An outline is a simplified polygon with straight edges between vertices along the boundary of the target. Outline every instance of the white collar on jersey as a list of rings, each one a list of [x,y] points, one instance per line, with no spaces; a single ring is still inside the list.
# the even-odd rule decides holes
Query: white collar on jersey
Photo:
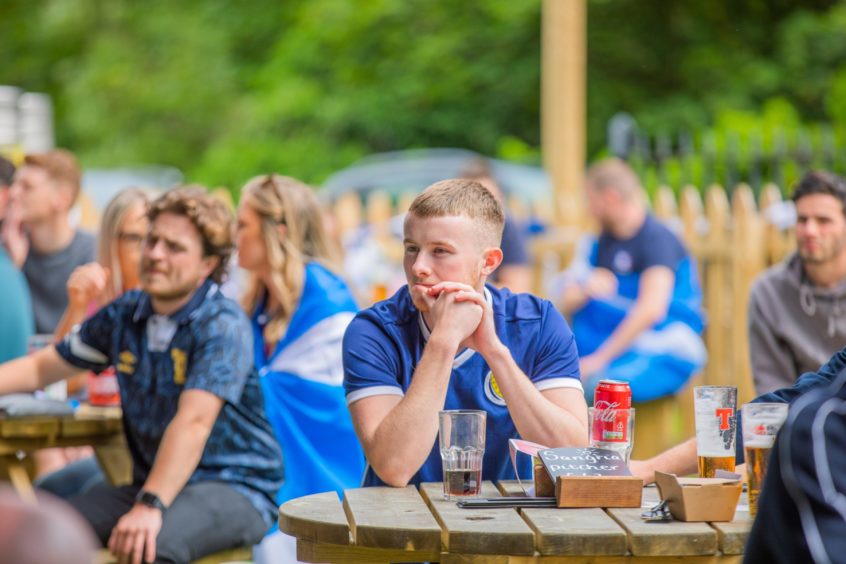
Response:
[[[469,348],[465,348],[456,356],[453,362],[453,369],[456,369],[472,357],[477,352]],[[418,312],[418,316],[419,326],[423,336],[424,341],[428,341],[431,332],[424,320],[422,313]],[[484,292],[485,298],[488,304],[493,307],[492,295],[491,294],[487,287],[485,287]]]

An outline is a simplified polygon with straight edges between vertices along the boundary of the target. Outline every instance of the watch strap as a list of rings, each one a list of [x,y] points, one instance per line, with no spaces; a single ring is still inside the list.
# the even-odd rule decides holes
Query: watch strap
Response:
[[[168,508],[155,493],[141,489],[136,496],[135,502],[152,508],[159,509],[162,513]]]

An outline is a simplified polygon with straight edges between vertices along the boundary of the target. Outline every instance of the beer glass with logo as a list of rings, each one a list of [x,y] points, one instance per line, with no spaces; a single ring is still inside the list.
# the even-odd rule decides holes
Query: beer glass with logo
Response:
[[[486,427],[486,412],[478,410],[446,410],[439,412],[439,443],[443,469],[444,495],[445,499],[452,499],[479,496],[481,492],[482,464],[485,447]]]
[[[736,447],[735,443],[737,422],[736,409],[737,388],[732,386],[700,386],[694,388],[694,399],[695,421],[699,476],[705,478],[714,478],[717,470],[734,471],[735,467]]]
[[[757,503],[767,467],[769,457],[778,431],[786,419],[788,411],[788,405],[783,403],[749,403],[742,406],[742,428],[747,470],[749,507],[750,516],[754,517],[757,512]]]

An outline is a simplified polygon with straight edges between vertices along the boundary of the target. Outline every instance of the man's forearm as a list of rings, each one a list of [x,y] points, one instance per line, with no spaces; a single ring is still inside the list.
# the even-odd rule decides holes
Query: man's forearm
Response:
[[[653,314],[650,310],[640,307],[636,303],[620,324],[600,347],[595,354],[599,354],[609,363],[626,351],[640,334],[651,327],[659,320],[657,315]]]
[[[71,330],[76,325],[83,322],[86,317],[86,308],[69,305],[59,322],[54,332],[54,340],[57,342],[65,337]]]
[[[31,392],[44,387],[59,380],[70,377],[83,371],[66,362],[60,357],[53,346],[49,346],[32,354],[12,360],[0,365],[0,395],[12,393]]]
[[[587,445],[587,411],[585,402],[580,394],[572,407],[562,407],[547,399],[521,370],[506,347],[502,346],[484,357],[487,362],[505,399],[512,419],[521,437],[527,440],[554,447]]]
[[[403,398],[381,422],[372,437],[364,442],[368,460],[382,480],[393,486],[403,486],[409,481],[426,460],[438,433],[438,414],[444,404],[457,345],[432,339],[428,342],[412,378],[411,383]]]
[[[562,294],[558,306],[565,315],[570,315],[585,306],[588,300],[588,296],[584,290],[579,284],[571,283],[566,286]]]
[[[647,483],[655,482],[655,471],[679,475],[688,475],[698,472],[696,439],[692,438],[645,461],[630,461],[630,467],[633,474],[641,478]]]
[[[150,473],[143,488],[157,494],[166,505],[170,505],[188,481],[199,463],[211,430],[210,426],[189,416],[182,416],[178,413],[168,426],[163,437]]]

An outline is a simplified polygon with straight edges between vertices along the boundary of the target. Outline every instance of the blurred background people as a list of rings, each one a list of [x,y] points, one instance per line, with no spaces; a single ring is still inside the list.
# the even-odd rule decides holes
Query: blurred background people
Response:
[[[791,385],[799,374],[814,371],[846,343],[846,181],[828,172],[807,172],[797,184],[792,195],[797,217],[795,232],[797,250],[783,261],[760,274],[751,287],[749,302],[749,351],[756,392],[762,394]]]
[[[364,473],[364,455],[353,428],[343,389],[342,337],[357,308],[351,293],[344,281],[332,270],[338,256],[325,232],[322,210],[310,187],[294,179],[273,174],[252,178],[244,186],[238,211],[237,246],[240,266],[250,274],[242,304],[252,319],[255,364],[259,371],[267,415],[282,448],[284,464],[284,481],[277,497],[277,504],[308,494],[357,487]],[[263,551],[265,561],[273,561],[273,540]]]
[[[276,519],[277,508],[274,499],[281,481],[281,452],[266,418],[258,376],[252,360],[249,322],[238,304],[226,298],[218,291],[233,244],[233,218],[230,210],[200,187],[188,186],[169,191],[152,203],[147,215],[151,224],[141,252],[141,291],[129,291],[88,318],[59,343],[0,366],[0,394],[29,391],[91,370],[100,371],[117,364],[126,441],[133,461],[132,484],[114,487],[100,484],[68,500],[93,527],[98,538],[121,560],[187,562],[221,550],[258,543]]]
[[[560,299],[560,306],[573,320],[572,324],[580,356],[581,371],[588,399],[592,400],[594,388],[600,379],[609,378],[630,382],[634,402],[647,401],[675,393],[705,364],[706,352],[700,334],[704,325],[701,307],[702,296],[695,263],[677,236],[648,212],[644,192],[634,171],[620,159],[608,159],[593,165],[586,174],[586,190],[590,213],[597,221],[601,230],[598,239],[591,242],[586,256],[577,257],[566,275],[567,281]]]
[[[81,171],[73,154],[66,150],[57,149],[44,153],[27,155],[21,168],[17,170],[11,189],[11,204],[3,224],[3,243],[16,266],[22,269],[31,292],[36,334],[53,334],[68,303],[65,286],[75,267],[94,261],[96,243],[94,235],[74,228],[70,221],[70,211],[80,192]]]
[[[54,333],[56,340],[63,338],[73,326],[82,321],[89,315],[125,292],[140,287],[140,271],[141,247],[149,226],[146,212],[151,197],[142,189],[130,188],[120,191],[106,206],[101,219],[97,243],[97,260],[76,268],[68,279],[67,290],[68,305]]]
[[[252,317],[256,365],[259,370],[268,415],[282,447],[285,466],[285,480],[277,498],[280,503],[305,494],[347,488],[360,484],[364,468],[363,453],[353,430],[342,386],[343,375],[341,349],[342,334],[358,309],[344,281],[332,270],[338,255],[325,234],[320,206],[309,187],[293,179],[273,174],[254,178],[244,186],[238,214],[237,246],[240,266],[251,274],[242,304]]]
[[[140,285],[141,248],[149,227],[146,213],[151,197],[143,190],[131,188],[119,192],[107,205],[101,218],[98,240],[98,260],[78,267],[72,273],[67,283],[68,306],[54,334],[55,340],[59,341],[76,325],[126,291],[137,289]],[[91,449],[87,447],[39,450],[33,457],[36,464],[37,486],[62,498],[82,493],[105,479]],[[114,367],[108,367],[100,378],[90,378],[86,373],[68,382],[68,391],[70,395],[85,396],[86,379],[94,385],[112,387],[111,396],[119,395]]]
[[[15,266],[4,247],[0,244],[0,297],[0,320],[0,363],[27,354],[27,342],[34,329],[31,300],[25,277]],[[15,166],[8,160],[0,156],[0,233],[9,202],[11,185],[15,174]]]
[[[479,158],[472,161],[461,171],[460,177],[479,182],[489,190],[497,199],[503,207],[505,214],[505,222],[502,235],[501,248],[503,255],[502,263],[492,275],[489,282],[500,288],[507,288],[516,293],[524,293],[532,291],[531,282],[531,270],[527,239],[522,227],[511,217],[502,190],[494,178],[489,165],[486,160]]]

